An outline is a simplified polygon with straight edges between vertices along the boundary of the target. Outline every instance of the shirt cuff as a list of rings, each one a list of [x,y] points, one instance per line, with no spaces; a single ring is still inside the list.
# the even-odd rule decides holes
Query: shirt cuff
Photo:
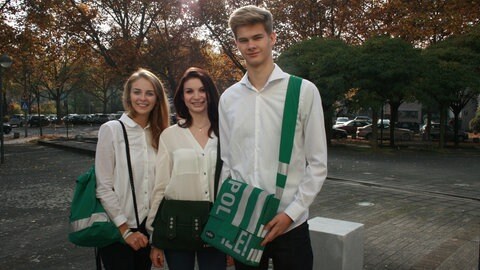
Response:
[[[300,204],[298,202],[294,201],[286,208],[284,212],[290,217],[293,221],[294,222],[298,221],[299,217],[305,212],[305,208]]]
[[[124,215],[120,215],[118,216],[113,219],[113,223],[118,227],[127,222],[128,221],[126,217]]]

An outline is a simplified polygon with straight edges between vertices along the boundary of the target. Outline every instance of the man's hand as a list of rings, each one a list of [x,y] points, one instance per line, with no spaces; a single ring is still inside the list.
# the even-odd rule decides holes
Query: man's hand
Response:
[[[164,264],[164,255],[163,250],[157,248],[152,246],[150,254],[150,258],[154,266],[158,268],[163,268]]]
[[[288,215],[283,212],[278,214],[265,226],[265,228],[268,232],[265,238],[260,245],[264,246],[268,243],[272,241],[277,237],[285,232],[289,226],[293,223],[293,221]]]

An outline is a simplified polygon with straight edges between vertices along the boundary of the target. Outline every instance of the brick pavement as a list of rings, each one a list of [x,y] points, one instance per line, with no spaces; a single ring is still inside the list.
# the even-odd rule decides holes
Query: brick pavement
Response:
[[[329,152],[329,179],[312,208],[312,215],[323,215],[328,217],[348,220],[365,224],[366,231],[365,246],[365,269],[478,269],[480,226],[480,174],[477,166],[480,161],[480,151],[447,149],[442,151],[406,150],[401,151],[385,149],[374,151],[370,149],[334,147]],[[364,207],[357,205],[358,202],[370,202],[375,205]],[[334,201],[332,208],[327,207]],[[325,206],[329,211],[322,211]]]
[[[480,233],[479,173],[475,166],[480,163],[480,152],[459,151],[453,156],[449,153],[435,152],[393,151],[382,150],[375,153],[366,149],[334,147],[329,150],[329,178],[311,208],[311,215],[365,223],[365,252],[364,269],[478,269]],[[0,166],[0,196],[2,203],[0,207],[0,235],[2,242],[0,253],[0,269],[93,269],[92,249],[75,247],[67,241],[68,223],[68,208],[73,190],[75,177],[87,169],[93,161],[92,156],[35,144],[6,145],[6,164]],[[360,206],[362,202],[370,202],[371,206]]]
[[[436,269],[453,261],[457,263],[456,267],[442,269],[478,269],[479,227],[480,217],[479,202],[458,199],[434,196],[378,187],[372,187],[345,182],[327,181],[323,189],[311,208],[311,215],[351,221],[365,224],[365,250],[364,269]],[[360,206],[361,202],[371,202],[372,206]],[[457,245],[446,245],[454,241]]]
[[[33,143],[26,143],[22,144],[5,144],[5,163],[0,166],[0,237],[1,241],[0,256],[0,269],[13,269],[17,270],[38,269],[94,269],[93,254],[93,249],[87,249],[74,246],[67,241],[69,208],[76,177],[86,170],[94,162],[91,156],[40,145]]]

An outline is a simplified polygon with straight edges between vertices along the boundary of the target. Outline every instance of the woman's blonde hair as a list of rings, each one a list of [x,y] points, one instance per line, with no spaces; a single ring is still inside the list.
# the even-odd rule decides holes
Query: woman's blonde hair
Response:
[[[132,84],[139,79],[143,78],[150,82],[153,85],[156,96],[156,103],[149,116],[149,120],[152,136],[152,146],[156,149],[158,149],[158,143],[161,132],[169,126],[169,106],[163,85],[158,77],[150,71],[146,69],[140,68],[129,77],[124,85],[124,88],[122,100],[125,111],[131,116],[135,117],[136,113],[132,105],[130,95],[132,88]]]
[[[236,39],[236,32],[238,27],[245,26],[253,25],[259,23],[263,25],[267,34],[271,34],[273,31],[273,17],[271,13],[267,10],[253,5],[249,5],[236,9],[231,15],[229,19],[229,26],[233,33]]]

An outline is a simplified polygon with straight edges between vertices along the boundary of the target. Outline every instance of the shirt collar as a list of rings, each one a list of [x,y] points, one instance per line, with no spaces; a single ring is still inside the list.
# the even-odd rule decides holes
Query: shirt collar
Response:
[[[267,86],[271,83],[275,81],[284,79],[289,77],[289,74],[285,72],[276,64],[274,64],[274,69],[270,75],[265,85],[265,87]],[[247,73],[241,78],[240,83],[249,89],[254,89],[253,85],[250,82],[248,78],[248,70]]]
[[[140,126],[138,124],[125,113],[123,113],[119,120],[120,120],[129,127],[134,128],[138,126],[139,128]],[[151,126],[150,125],[148,122],[147,124],[148,125],[144,128],[147,129]]]

